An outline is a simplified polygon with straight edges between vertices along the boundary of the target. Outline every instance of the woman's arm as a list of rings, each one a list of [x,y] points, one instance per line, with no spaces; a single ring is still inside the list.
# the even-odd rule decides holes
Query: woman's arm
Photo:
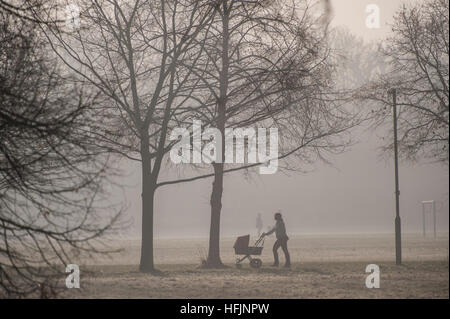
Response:
[[[275,233],[276,227],[276,226],[272,228],[269,232],[265,233],[263,233],[263,236],[267,236],[273,233],[274,231]]]

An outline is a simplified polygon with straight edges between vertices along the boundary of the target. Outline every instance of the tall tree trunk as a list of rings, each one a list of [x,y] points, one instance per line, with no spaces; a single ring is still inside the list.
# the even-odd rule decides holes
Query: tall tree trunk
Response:
[[[211,208],[210,234],[209,241],[209,249],[207,263],[207,267],[219,267],[223,266],[222,262],[220,258],[220,218],[222,205],[223,181],[223,163],[216,163],[218,164],[213,164],[214,168],[215,175],[213,183],[211,198],[210,200]]]
[[[153,180],[151,172],[151,163],[149,151],[149,145],[148,138],[142,138],[141,143],[142,169],[142,231],[141,248],[140,271],[143,272],[155,272],[153,254],[153,220],[154,198],[156,188],[156,184]]]
[[[223,267],[220,257],[220,221],[222,205],[223,182],[225,155],[225,132],[226,112],[228,89],[228,80],[229,58],[228,48],[229,48],[229,13],[228,1],[224,0],[223,5],[222,28],[223,26],[222,53],[221,59],[222,63],[222,66],[220,74],[220,97],[218,101],[218,115],[216,125],[217,129],[220,131],[222,140],[222,145],[221,159],[220,163],[213,163],[214,171],[214,178],[210,203],[211,205],[211,213],[210,234],[208,258],[206,266],[210,268],[219,267]]]

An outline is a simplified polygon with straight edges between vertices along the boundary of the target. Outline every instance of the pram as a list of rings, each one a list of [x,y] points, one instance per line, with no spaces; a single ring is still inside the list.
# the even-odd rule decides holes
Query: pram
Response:
[[[238,255],[245,255],[242,257],[236,257],[236,267],[241,269],[242,265],[241,262],[248,258],[250,262],[250,266],[253,268],[260,268],[262,264],[262,260],[258,258],[252,258],[252,255],[261,255],[264,243],[264,237],[260,236],[258,240],[255,242],[254,246],[249,246],[250,235],[244,235],[246,236],[241,236],[236,239],[234,246],[235,254]]]

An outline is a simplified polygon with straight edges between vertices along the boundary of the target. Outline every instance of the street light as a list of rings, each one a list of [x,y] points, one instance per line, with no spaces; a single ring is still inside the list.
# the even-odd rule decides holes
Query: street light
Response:
[[[395,229],[395,237],[396,259],[396,264],[400,265],[402,260],[401,255],[401,222],[400,215],[399,198],[400,194],[399,185],[398,162],[398,155],[397,132],[397,91],[394,87],[387,92],[393,96],[393,115],[394,137],[394,159],[395,181],[395,192],[396,206]]]

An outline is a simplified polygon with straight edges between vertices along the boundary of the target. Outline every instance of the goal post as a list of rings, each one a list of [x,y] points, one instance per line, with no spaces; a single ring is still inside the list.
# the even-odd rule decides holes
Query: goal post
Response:
[[[433,226],[434,238],[436,238],[436,205],[434,200],[429,200],[427,201],[422,201],[422,211],[423,231],[423,237],[427,236],[426,235],[426,207],[427,205],[431,205],[431,211],[433,215]]]

